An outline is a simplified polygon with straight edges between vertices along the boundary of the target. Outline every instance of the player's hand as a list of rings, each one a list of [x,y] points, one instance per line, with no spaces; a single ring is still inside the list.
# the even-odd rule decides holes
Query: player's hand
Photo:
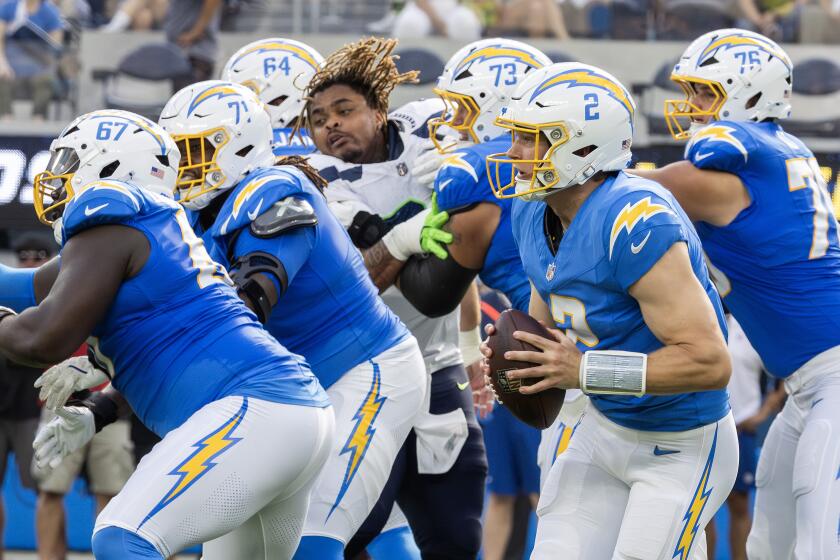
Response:
[[[479,418],[484,419],[492,412],[494,406],[495,396],[491,388],[487,386],[480,362],[476,362],[466,367],[472,392],[474,406]]]
[[[33,443],[36,463],[39,468],[56,468],[66,456],[87,444],[95,435],[95,426],[93,413],[87,407],[73,406],[56,409],[56,417],[38,431]]]
[[[768,415],[760,411],[759,413],[745,419],[736,426],[738,432],[744,432],[752,434],[756,433],[760,425],[767,419]]]
[[[184,48],[188,48],[202,38],[205,32],[201,31],[190,30],[185,32],[178,36],[176,41],[178,45]]]
[[[439,210],[436,200],[436,194],[432,194],[432,208],[430,213],[426,216],[420,236],[420,245],[424,253],[429,253],[442,260],[446,259],[448,255],[445,245],[450,244],[453,240],[453,234],[442,229],[449,219],[448,212]]]
[[[440,153],[430,139],[424,143],[423,149],[424,151],[414,160],[414,164],[410,171],[412,175],[420,184],[430,189],[433,189],[437,173],[448,154]]]
[[[7,60],[3,59],[4,60],[0,60],[0,79],[5,80],[12,80],[16,77],[13,69]]]
[[[572,388],[579,388],[579,373],[582,354],[573,341],[560,331],[556,329],[548,329],[555,339],[549,339],[523,331],[514,331],[513,338],[531,344],[541,351],[507,351],[504,356],[506,360],[529,362],[538,364],[537,366],[513,371],[507,373],[508,379],[543,378],[535,384],[528,386],[521,386],[519,390],[521,394],[533,394],[551,388],[567,389]]]
[[[97,386],[110,381],[107,373],[95,367],[85,355],[71,358],[47,370],[35,381],[34,386],[40,388],[39,399],[45,402],[45,406],[49,409],[54,410],[64,405],[72,393]]]

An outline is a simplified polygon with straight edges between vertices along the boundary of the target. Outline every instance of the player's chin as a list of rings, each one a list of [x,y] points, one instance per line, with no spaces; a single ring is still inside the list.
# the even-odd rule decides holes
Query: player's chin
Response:
[[[355,145],[347,144],[335,150],[333,155],[343,161],[353,163],[362,163],[363,154],[364,154],[363,150]]]

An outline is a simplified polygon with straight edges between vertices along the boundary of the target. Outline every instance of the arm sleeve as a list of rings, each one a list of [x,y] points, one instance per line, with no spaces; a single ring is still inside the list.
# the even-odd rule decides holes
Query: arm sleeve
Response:
[[[26,309],[38,305],[35,299],[34,284],[34,278],[37,268],[28,268],[22,269],[10,267],[0,264],[0,306],[8,307],[19,313]]]
[[[256,252],[265,252],[277,258],[282,264],[286,274],[287,284],[291,284],[296,275],[309,258],[315,243],[315,229],[311,227],[301,227],[271,238],[258,238],[252,235],[249,229],[242,232],[234,244],[234,255],[243,256]],[[284,290],[280,279],[275,275],[270,275],[278,294],[282,294]]]
[[[459,304],[463,298],[469,286],[479,271],[462,267],[450,256],[443,260],[430,256],[413,256],[407,262],[400,273],[399,282],[399,288],[408,301],[419,311],[429,317],[440,317],[453,311]]]

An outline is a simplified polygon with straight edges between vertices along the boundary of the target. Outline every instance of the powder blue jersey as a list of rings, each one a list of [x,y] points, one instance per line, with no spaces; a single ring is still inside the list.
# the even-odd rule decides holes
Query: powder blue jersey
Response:
[[[210,259],[200,239],[195,236],[181,207],[173,201],[122,182],[104,181],[85,190],[67,204],[63,218],[63,239],[68,240],[81,231],[100,225],[117,224],[137,229],[144,234],[151,248],[148,259],[139,273],[123,282],[105,317],[93,330],[91,344],[97,360],[114,374],[113,385],[126,399],[144,424],[161,436],[178,426],[204,405],[227,396],[248,396],[274,402],[323,407],[329,404],[326,394],[301,357],[291,353],[269,336],[233,290],[225,269]]]
[[[719,297],[708,276],[699,240],[690,221],[668,191],[656,183],[621,172],[603,182],[584,202],[562,239],[556,254],[552,253],[545,235],[546,213],[552,210],[544,203],[515,200],[513,206],[513,228],[527,275],[550,309],[556,325],[575,341],[581,351],[604,349],[650,353],[664,347],[646,325],[637,301],[628,294],[628,289],[656,264],[673,243],[683,242],[687,245],[694,274],[705,289],[716,312],[721,329],[726,333],[726,325]],[[730,410],[725,389],[664,396],[646,395],[640,397],[591,395],[592,402],[606,416],[618,424],[635,429],[655,431],[684,431],[717,421]]]
[[[250,174],[232,190],[223,204],[215,222],[202,236],[214,259],[228,266],[240,258],[256,252],[268,253],[278,259],[285,269],[288,287],[279,299],[266,324],[266,329],[289,349],[304,356],[323,385],[329,387],[351,368],[374,357],[409,337],[409,332],[396,315],[380,299],[361,258],[345,230],[327,207],[326,199],[303,173],[290,166],[264,168]],[[255,235],[250,224],[263,213],[285,212],[288,205],[309,205],[317,218],[317,224],[301,226],[270,237]],[[275,278],[278,294],[282,291]]]
[[[686,158],[699,168],[729,172],[740,177],[753,202],[726,227],[717,227],[698,222],[697,231],[713,267],[712,272],[725,303],[741,325],[770,373],[785,378],[818,354],[840,344],[840,248],[837,224],[828,192],[813,153],[798,139],[784,132],[776,122],[759,123],[719,121],[702,129],[694,135],[686,150]]]
[[[278,128],[273,130],[273,141],[272,148],[275,156],[304,155],[314,152],[316,148],[313,141],[305,128],[301,128],[295,135],[293,128]]]
[[[451,213],[482,203],[494,204],[500,208],[499,223],[492,238],[479,276],[486,285],[505,294],[511,302],[514,308],[527,312],[530,298],[530,286],[523,270],[511,227],[511,199],[499,199],[495,197],[488,182],[486,160],[487,155],[507,151],[510,146],[510,135],[504,135],[490,141],[458,150],[446,158],[436,177],[435,188],[439,208]],[[512,169],[511,164],[502,164],[498,170],[502,184],[509,182]]]

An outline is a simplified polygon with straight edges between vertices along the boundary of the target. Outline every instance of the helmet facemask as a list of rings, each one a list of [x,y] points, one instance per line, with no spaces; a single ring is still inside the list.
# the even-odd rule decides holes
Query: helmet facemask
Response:
[[[514,143],[518,137],[524,136],[532,139],[533,147],[533,156],[529,159],[513,159],[506,153],[491,154],[487,159],[487,172],[491,188],[498,199],[521,197],[526,200],[541,199],[558,189],[557,185],[561,178],[552,159],[552,155],[563,145],[570,140],[567,124],[560,122],[536,124],[524,123],[498,118],[495,123],[499,127],[510,130]],[[514,167],[509,179],[505,181],[500,170],[502,164],[521,165],[533,165],[531,176],[526,179],[522,179]],[[540,138],[548,146],[544,154],[540,155]]]
[[[446,127],[468,137],[471,142],[479,144],[479,139],[473,128],[480,115],[480,108],[472,96],[435,88],[433,91],[444,101],[447,110],[442,116],[429,121],[430,138],[440,153],[447,153],[459,147],[459,142],[451,142],[451,136],[446,136],[442,134],[438,137],[439,127]],[[456,124],[456,119],[460,119],[460,123]]]
[[[45,171],[36,175],[34,179],[34,186],[33,201],[38,219],[46,225],[52,225],[62,214],[67,203],[74,197],[74,193],[71,182],[80,165],[80,160],[76,150],[70,147],[62,147],[53,151]]]
[[[700,119],[708,116],[708,120],[719,120],[720,112],[728,97],[722,85],[716,82],[709,80],[672,75],[671,80],[677,83],[683,90],[686,97],[682,100],[669,99],[665,101],[665,117],[670,132],[676,140],[686,140],[696,131],[707,124]],[[708,108],[703,109],[690,100],[697,94],[696,85],[704,85],[709,87],[714,96],[714,100]]]
[[[219,189],[225,182],[226,176],[216,159],[221,149],[231,139],[223,126],[195,134],[172,135],[181,153],[176,184],[176,198],[182,203],[188,203]]]

